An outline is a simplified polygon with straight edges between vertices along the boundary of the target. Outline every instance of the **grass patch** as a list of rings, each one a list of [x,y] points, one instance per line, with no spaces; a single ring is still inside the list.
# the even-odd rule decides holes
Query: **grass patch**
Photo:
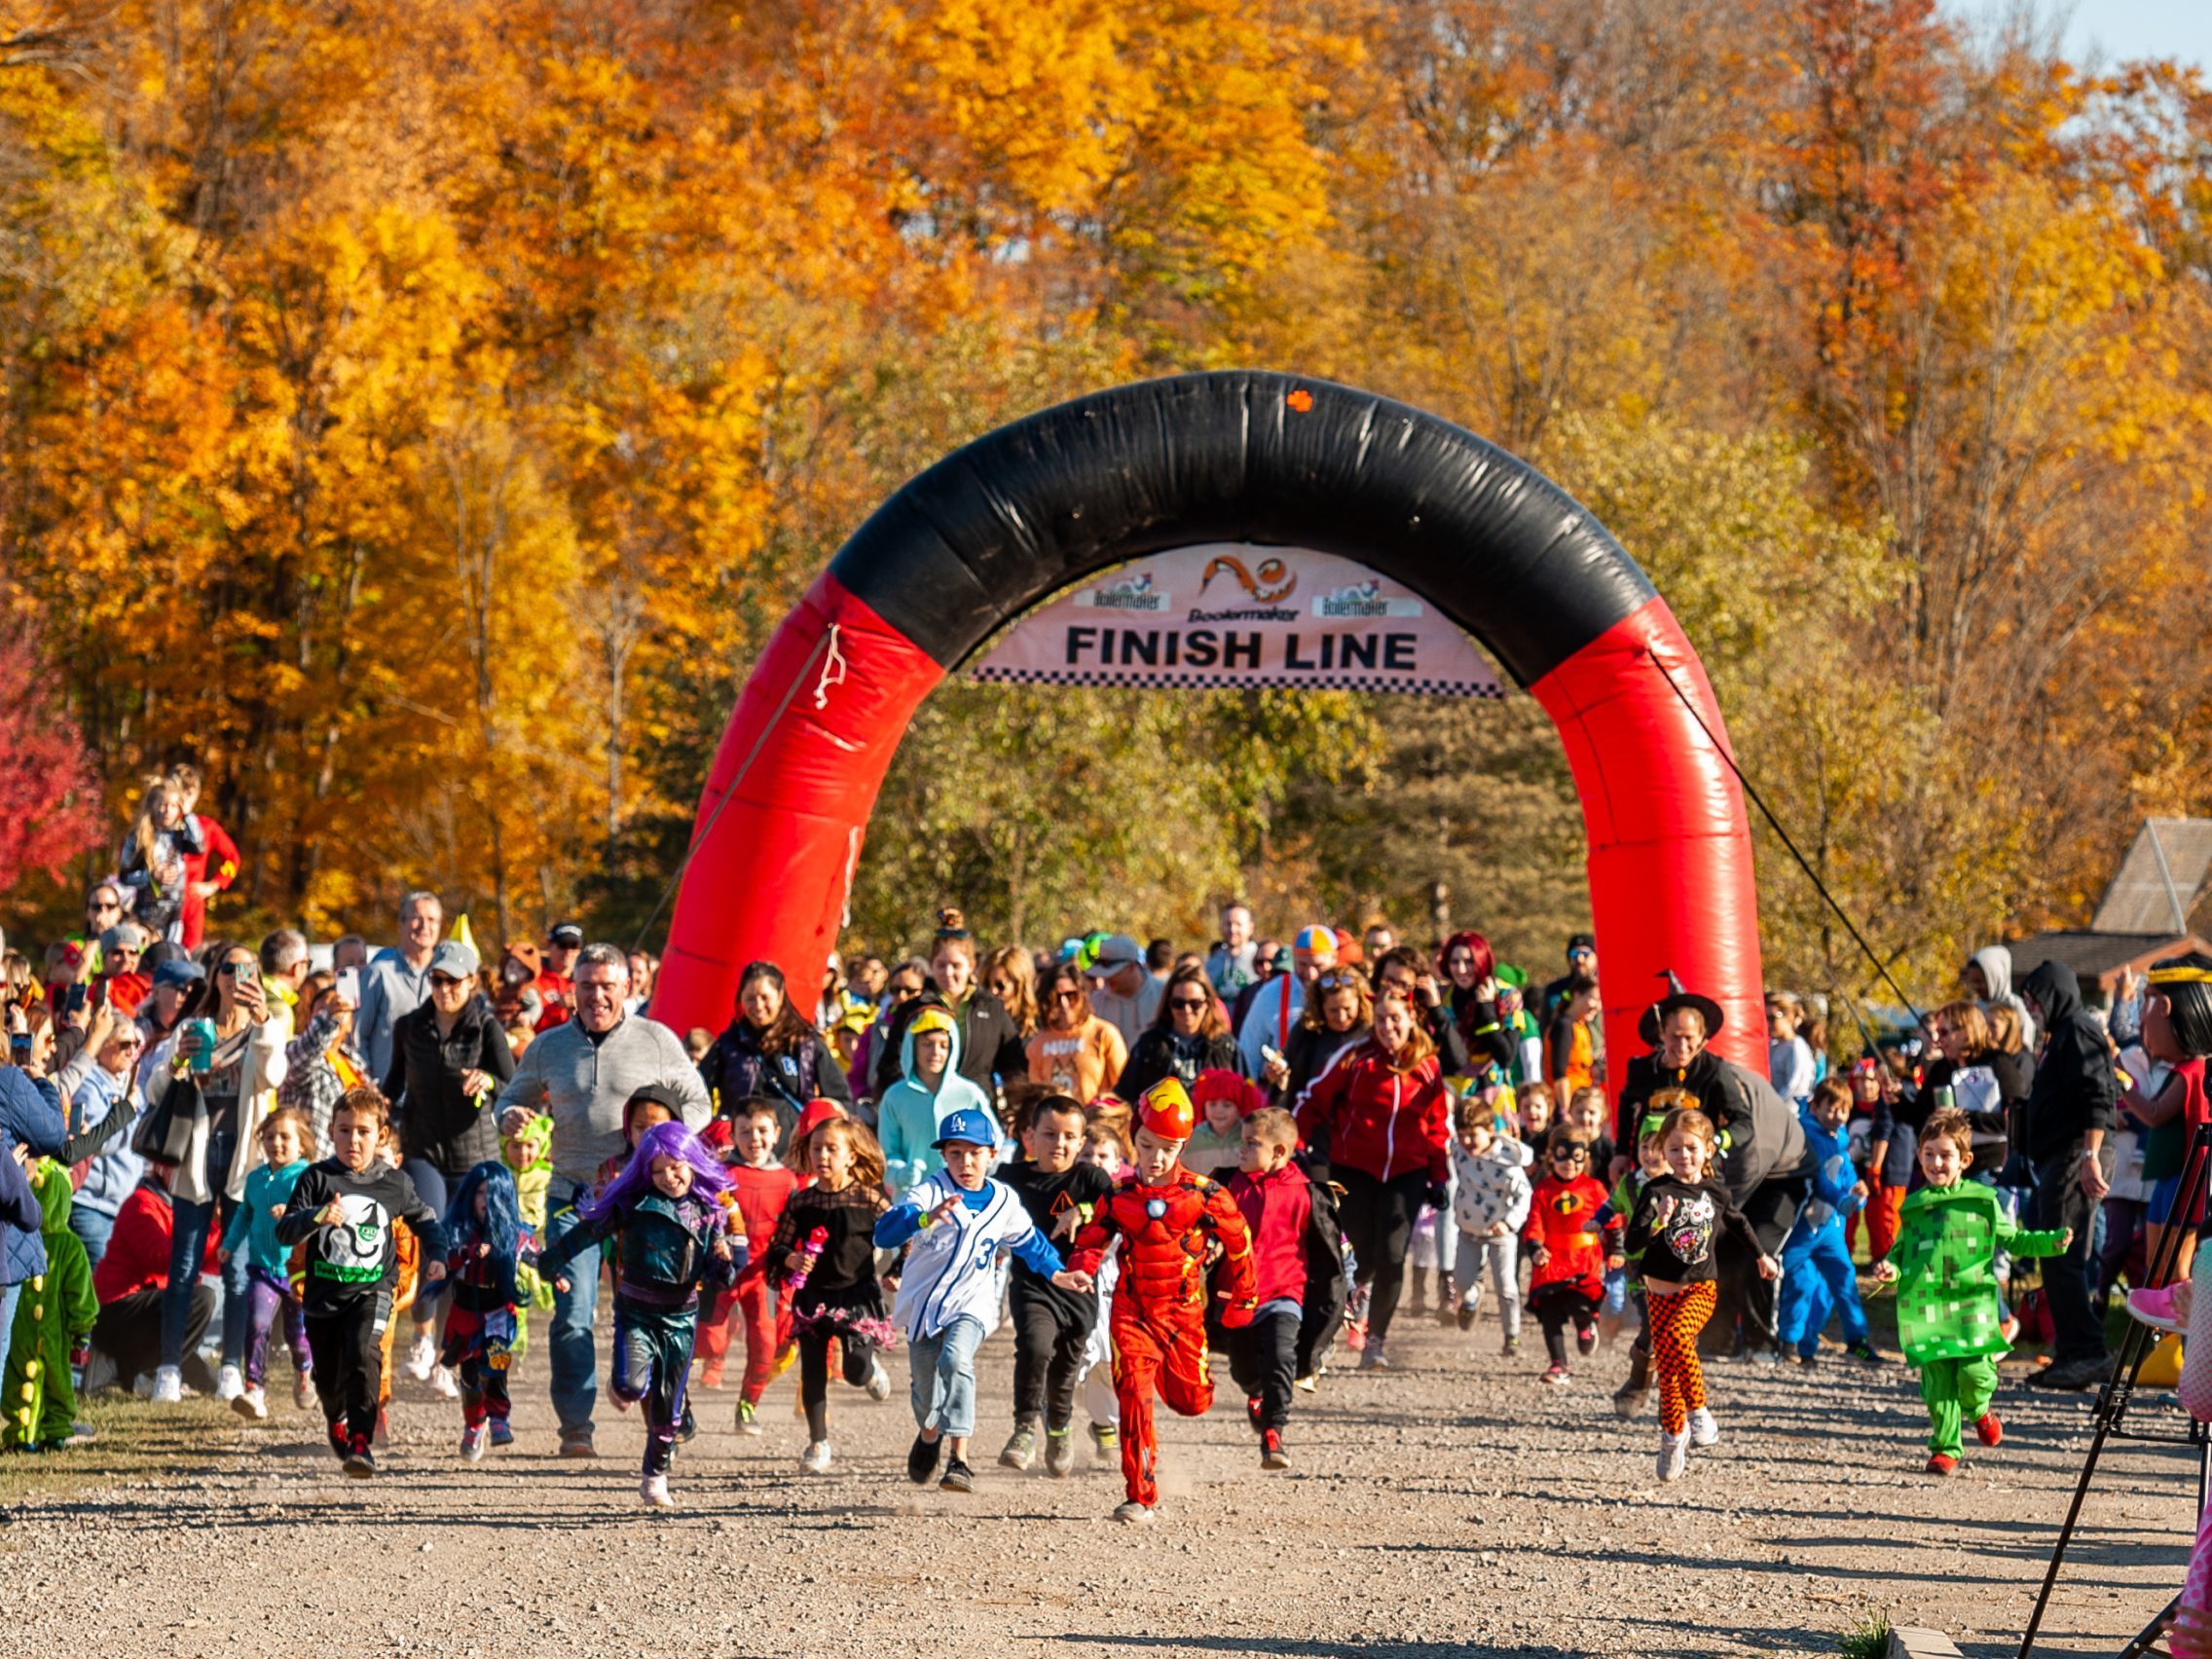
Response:
[[[1891,1628],[1885,1614],[1871,1611],[1855,1627],[1841,1638],[1838,1651],[1847,1659],[1885,1659],[1889,1651]]]
[[[90,1490],[125,1483],[194,1475],[235,1450],[238,1418],[226,1405],[206,1397],[158,1407],[115,1391],[106,1391],[97,1399],[80,1402],[78,1418],[97,1430],[97,1440],[65,1451],[48,1454],[12,1452],[0,1456],[0,1510],[12,1509],[27,1501],[54,1502]]]

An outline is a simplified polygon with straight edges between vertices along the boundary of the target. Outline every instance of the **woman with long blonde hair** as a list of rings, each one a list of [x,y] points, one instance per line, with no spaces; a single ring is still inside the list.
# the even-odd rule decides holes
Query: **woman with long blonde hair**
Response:
[[[160,938],[182,943],[181,920],[186,877],[185,857],[204,852],[197,821],[188,808],[184,790],[171,774],[147,775],[135,818],[119,854],[118,875],[136,917]]]

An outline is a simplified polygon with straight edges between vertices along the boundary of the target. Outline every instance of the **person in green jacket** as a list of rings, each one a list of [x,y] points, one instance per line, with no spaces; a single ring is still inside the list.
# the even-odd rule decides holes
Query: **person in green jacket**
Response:
[[[42,1237],[47,1257],[46,1272],[27,1280],[18,1301],[0,1390],[6,1402],[4,1442],[10,1449],[58,1450],[76,1439],[75,1419],[77,1401],[71,1367],[73,1351],[84,1346],[99,1313],[89,1255],[69,1226],[72,1187],[67,1166],[45,1158],[32,1166],[29,1178],[42,1209]]]
[[[1879,1281],[1899,1285],[1899,1338],[1909,1362],[1918,1368],[1932,1428],[1926,1473],[1946,1477],[1956,1474],[1963,1446],[1963,1425],[1972,1421],[1982,1444],[1994,1448],[2002,1441],[2002,1425],[1991,1407],[1997,1383],[1996,1358],[2008,1351],[1993,1266],[1997,1249],[2008,1249],[2015,1259],[2055,1255],[2068,1248],[2072,1232],[2022,1231],[2005,1213],[1992,1188],[1963,1179],[1972,1153],[1972,1128],[1964,1112],[1942,1109],[1931,1116],[1921,1133],[1919,1157],[1926,1185],[1904,1199],[1896,1245],[1874,1271]]]

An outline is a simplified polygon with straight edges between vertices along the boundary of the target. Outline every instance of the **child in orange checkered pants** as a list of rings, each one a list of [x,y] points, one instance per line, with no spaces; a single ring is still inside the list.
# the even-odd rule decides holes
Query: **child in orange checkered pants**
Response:
[[[1710,1447],[1719,1440],[1719,1428],[1708,1406],[1696,1343],[1715,1305],[1714,1246],[1722,1230],[1730,1231],[1756,1255],[1759,1274],[1770,1280],[1780,1275],[1780,1263],[1765,1253],[1751,1227],[1710,1172],[1717,1140],[1712,1120],[1695,1108],[1677,1108],[1668,1114],[1659,1133],[1667,1170],[1646,1183],[1627,1229],[1626,1252],[1639,1259],[1645,1287],[1651,1359],[1660,1396],[1661,1439],[1657,1470],[1662,1481],[1677,1480],[1685,1471],[1688,1446]]]

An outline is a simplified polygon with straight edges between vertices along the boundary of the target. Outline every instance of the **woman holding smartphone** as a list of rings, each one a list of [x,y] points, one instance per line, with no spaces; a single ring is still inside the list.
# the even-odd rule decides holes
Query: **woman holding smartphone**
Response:
[[[208,1126],[173,1178],[173,1221],[168,1287],[163,1298],[161,1365],[156,1372],[153,1398],[159,1404],[182,1399],[181,1366],[193,1288],[198,1282],[211,1230],[218,1234],[240,1199],[261,1123],[286,1074],[285,1044],[290,1024],[281,1011],[272,1009],[253,949],[226,943],[211,953],[215,972],[194,987],[174,1033],[157,1049],[146,1074],[164,1088],[183,1073],[199,1083]],[[224,1268],[223,1350],[217,1395],[227,1401],[244,1390],[240,1369],[248,1323],[243,1251]]]

